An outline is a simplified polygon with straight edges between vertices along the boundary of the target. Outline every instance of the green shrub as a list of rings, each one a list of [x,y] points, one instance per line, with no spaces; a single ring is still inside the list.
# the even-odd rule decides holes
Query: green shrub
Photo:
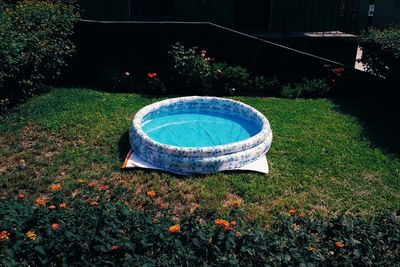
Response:
[[[225,95],[231,95],[246,94],[249,90],[251,86],[252,82],[249,71],[243,67],[237,66],[229,66],[224,63],[215,63],[213,66],[213,89],[220,94]]]
[[[376,28],[372,28],[367,32],[363,32],[359,37],[359,44],[363,52],[361,61],[365,66],[367,71],[373,74],[389,79],[399,79],[400,65],[400,26],[392,26],[382,30]]]
[[[159,77],[157,77],[157,73],[153,72],[147,74],[145,86],[145,92],[146,94],[157,95],[162,95],[166,93],[166,87]]]
[[[9,98],[24,97],[30,94],[46,82],[60,74],[61,70],[66,64],[66,59],[71,56],[74,51],[74,45],[70,39],[73,29],[74,23],[78,18],[76,6],[69,1],[42,1],[24,0],[11,4],[0,4],[0,96]]]
[[[133,209],[122,197],[126,192],[119,188],[110,189],[107,185],[92,183],[81,183],[72,197],[57,186],[52,187],[53,191],[47,194],[47,199],[28,200],[24,195],[18,195],[15,200],[0,200],[0,265],[17,266],[89,265],[94,266],[114,265],[135,266],[141,265],[154,266],[283,266],[306,266],[380,265],[389,266],[397,264],[400,256],[400,217],[390,214],[367,220],[359,218],[350,219],[344,216],[311,218],[302,213],[292,210],[277,217],[275,223],[270,226],[268,231],[259,227],[243,224],[240,219],[240,207],[235,202],[225,220],[201,217],[197,208],[186,218],[177,219],[172,217],[173,207],[163,202],[163,198],[152,191],[142,196],[141,206]]]
[[[331,89],[330,85],[328,84],[326,80],[322,79],[314,79],[310,80],[305,77],[301,83],[287,84],[282,87],[282,96],[289,98],[300,98],[298,97],[311,98],[323,97],[327,96]]]
[[[171,75],[174,80],[181,89],[181,90],[185,92],[205,94],[209,93],[211,88],[212,74],[211,59],[206,56],[206,50],[199,51],[196,47],[186,50],[184,46],[178,43],[172,45],[170,52],[169,50]]]
[[[271,77],[267,78],[263,76],[259,76],[254,78],[253,89],[255,95],[262,96],[278,96],[281,90],[281,86],[279,80],[275,77]]]
[[[208,57],[205,50],[200,51],[195,47],[187,49],[182,45],[178,43],[172,46],[169,52],[170,58],[170,76],[173,82],[172,87],[180,87],[182,92],[186,94],[190,93],[194,93],[218,95],[249,95],[253,94],[258,96],[263,95],[276,95],[280,87],[278,80],[275,78],[266,78],[262,76],[253,78],[251,74],[246,68],[239,66],[231,66],[225,63],[216,62],[212,59]]]

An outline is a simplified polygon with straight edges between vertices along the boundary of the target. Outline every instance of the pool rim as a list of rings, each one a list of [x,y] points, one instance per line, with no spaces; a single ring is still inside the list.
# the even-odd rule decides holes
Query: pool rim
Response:
[[[197,157],[214,155],[212,156],[225,155],[252,148],[260,144],[272,133],[269,122],[263,114],[254,108],[248,105],[236,100],[225,98],[206,96],[187,96],[183,97],[172,98],[156,102],[146,106],[139,110],[135,115],[132,121],[132,126],[129,134],[131,143],[133,146],[133,142],[132,138],[139,137],[141,144],[153,150],[172,155],[181,156],[192,156]],[[159,142],[153,139],[146,134],[142,128],[144,117],[162,107],[166,107],[184,102],[194,102],[197,101],[219,101],[237,106],[237,107],[246,109],[256,116],[261,124],[261,130],[256,134],[243,140],[222,145],[199,147],[184,147],[171,145]],[[210,111],[214,111],[211,108]]]

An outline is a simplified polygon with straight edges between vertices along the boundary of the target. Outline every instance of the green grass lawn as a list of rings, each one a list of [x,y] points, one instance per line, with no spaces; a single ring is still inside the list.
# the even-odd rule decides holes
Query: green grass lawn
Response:
[[[76,179],[103,180],[115,187],[120,186],[129,189],[133,206],[140,201],[140,196],[149,189],[155,190],[166,202],[170,203],[177,214],[185,213],[194,203],[200,203],[203,214],[224,215],[226,203],[234,199],[241,199],[245,219],[266,223],[276,214],[293,208],[312,215],[316,213],[326,214],[347,213],[352,214],[373,215],[381,211],[400,209],[400,158],[373,146],[366,136],[363,126],[355,117],[339,112],[335,104],[329,100],[294,100],[270,98],[233,97],[254,107],[263,113],[270,121],[275,136],[268,157],[270,173],[266,175],[249,172],[225,172],[212,175],[181,178],[167,173],[145,170],[121,171],[120,167],[129,149],[128,132],[132,115],[142,107],[160,99],[133,94],[106,93],[85,89],[54,89],[43,95],[36,97],[7,114],[0,124],[0,198],[11,197],[20,192],[32,197],[46,195],[52,183],[59,182],[73,194],[76,189]]]

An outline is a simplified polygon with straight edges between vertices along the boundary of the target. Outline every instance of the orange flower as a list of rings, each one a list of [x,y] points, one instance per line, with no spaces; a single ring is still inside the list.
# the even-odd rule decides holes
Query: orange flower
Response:
[[[156,192],[154,191],[148,191],[147,194],[148,197],[152,198],[156,196]]]
[[[158,199],[157,202],[157,206],[161,209],[166,209],[170,206],[166,203],[164,203],[161,199]]]
[[[242,236],[240,232],[236,232],[235,236],[236,234],[236,238],[237,236],[238,238]]]
[[[291,215],[295,215],[297,213],[295,209],[291,209],[287,212]]]
[[[55,205],[51,205],[48,207],[51,211],[52,210],[56,209],[56,206]]]
[[[343,248],[345,246],[344,242],[340,241],[339,241],[335,243],[336,247]]]
[[[230,202],[230,205],[235,208],[240,208],[241,202],[240,200],[234,200]]]
[[[304,212],[300,212],[302,213],[299,213],[298,217],[299,215],[299,217],[304,218],[305,216]]]
[[[59,184],[55,184],[51,185],[51,190],[54,191],[59,191],[61,189],[61,185]]]
[[[88,182],[88,187],[95,187],[97,184],[97,182],[93,181],[89,183]]]
[[[99,185],[98,189],[100,190],[98,191],[105,191],[109,189],[109,186],[105,185]]]
[[[9,239],[9,233],[5,230],[4,230],[0,232],[0,241],[7,240]]]
[[[45,200],[42,198],[38,198],[35,200],[35,204],[39,206],[44,206],[45,204]]]
[[[181,230],[180,225],[178,224],[175,225],[171,226],[168,228],[168,230],[171,234],[172,233],[180,232]]]
[[[58,225],[60,224],[54,223],[52,224],[51,225],[51,229],[55,231],[59,229],[60,226]]]
[[[225,220],[221,219],[217,219],[216,218],[215,223],[217,226],[221,226],[227,230],[232,230],[232,229],[229,222]]]
[[[233,221],[229,224],[232,226],[236,226],[237,224],[237,222],[235,221]]]
[[[25,197],[25,195],[23,194],[18,194],[17,197],[18,200],[23,200]]]
[[[33,231],[28,231],[26,234],[27,237],[32,240],[35,240],[37,237],[36,233]]]
[[[58,207],[63,208],[67,208],[67,204],[64,202],[58,205],[60,206]]]
[[[87,182],[83,179],[77,179],[77,183],[84,183]]]
[[[113,251],[118,249],[120,247],[117,245],[112,245],[111,250],[113,250]]]
[[[89,204],[89,205],[94,206],[98,206],[98,202],[94,201],[90,201]]]
[[[317,249],[313,247],[309,247],[308,250],[308,251],[313,252],[317,251],[315,250]]]

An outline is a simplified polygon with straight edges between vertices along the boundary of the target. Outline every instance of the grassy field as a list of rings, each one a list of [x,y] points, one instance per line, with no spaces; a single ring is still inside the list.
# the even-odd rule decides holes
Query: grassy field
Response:
[[[338,111],[336,104],[329,100],[290,100],[286,99],[234,97],[260,110],[270,120],[274,135],[272,147],[268,155],[270,173],[266,175],[248,172],[225,172],[212,175],[181,178],[167,173],[145,170],[121,171],[120,167],[129,149],[128,132],[132,115],[142,107],[160,99],[131,94],[113,94],[84,89],[54,89],[29,101],[7,114],[0,122],[0,198],[12,197],[21,192],[32,197],[41,196],[48,192],[49,185],[55,182],[62,182],[63,186],[73,194],[76,189],[76,179],[103,180],[112,186],[128,188],[133,204],[140,202],[140,194],[153,188],[165,201],[170,203],[178,215],[184,213],[196,203],[200,203],[203,214],[224,214],[226,203],[234,199],[241,199],[245,219],[266,223],[278,213],[294,208],[310,215],[318,213],[325,214],[345,213],[369,216],[382,211],[400,208],[400,158],[375,146],[366,136],[364,127],[356,118]]]

